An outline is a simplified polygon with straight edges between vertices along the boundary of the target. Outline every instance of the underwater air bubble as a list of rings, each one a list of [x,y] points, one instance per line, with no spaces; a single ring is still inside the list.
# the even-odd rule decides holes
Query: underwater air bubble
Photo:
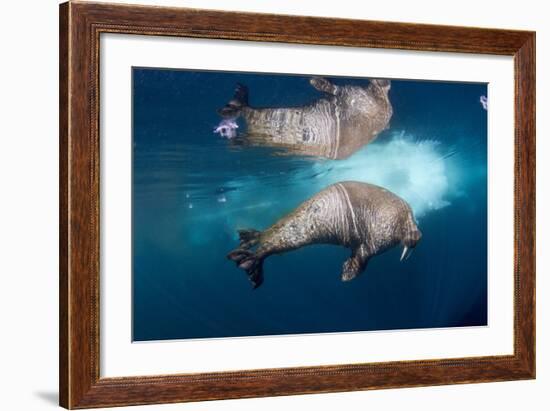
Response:
[[[237,133],[238,125],[235,119],[225,119],[220,122],[216,128],[214,128],[214,133],[220,134],[220,136],[229,139],[236,137]]]
[[[481,96],[480,97],[480,102],[483,108],[483,109],[487,110],[488,108],[488,100],[487,96],[483,95]]]

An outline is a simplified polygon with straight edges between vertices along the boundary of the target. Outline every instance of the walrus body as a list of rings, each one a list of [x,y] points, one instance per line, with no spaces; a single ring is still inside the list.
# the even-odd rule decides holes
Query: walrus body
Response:
[[[225,118],[233,118],[242,117],[247,123],[247,134],[243,138],[245,144],[282,148],[289,154],[316,156],[332,159],[344,159],[375,139],[380,132],[387,128],[393,112],[388,95],[391,81],[373,79],[367,87],[346,85],[338,86],[323,78],[313,78],[309,81],[313,87],[324,93],[325,97],[321,98],[306,106],[285,108],[253,108],[248,106],[248,89],[244,86],[238,85],[234,97],[219,113]]]
[[[421,233],[416,224],[410,206],[402,199],[384,188],[369,184],[357,182],[342,182],[330,186],[303,203],[290,213],[263,232],[252,230],[240,230],[240,247],[228,254],[228,258],[236,262],[238,266],[246,271],[255,289],[263,283],[262,263],[268,256],[293,250],[312,244],[335,244],[351,249],[351,257],[344,262],[341,278],[344,282],[354,278],[365,269],[369,259],[400,243],[404,246],[401,259],[406,258],[421,238]],[[249,249],[258,246],[254,252]]]

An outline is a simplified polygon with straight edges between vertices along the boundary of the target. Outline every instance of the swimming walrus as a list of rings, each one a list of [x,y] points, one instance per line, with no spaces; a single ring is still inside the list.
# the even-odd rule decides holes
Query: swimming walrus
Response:
[[[241,140],[243,144],[281,148],[290,154],[325,157],[331,159],[344,159],[375,139],[379,133],[387,128],[393,112],[389,98],[390,80],[372,79],[367,87],[348,85],[338,86],[323,78],[314,77],[310,81],[311,85],[326,95],[312,103],[301,107],[269,108],[253,108],[248,105],[248,88],[238,83],[233,99],[218,112],[225,119],[234,120],[240,116],[246,121],[247,133]]]
[[[254,230],[239,230],[240,244],[238,248],[229,253],[227,257],[235,262],[239,268],[245,270],[254,288],[259,287],[263,282],[263,261],[271,255],[284,253],[312,244],[331,244],[340,245],[351,249],[351,257],[344,262],[341,277],[343,281],[351,280],[364,271],[370,258],[400,243],[405,246],[400,259],[407,258],[422,236],[416,224],[411,208],[403,199],[383,188],[365,183],[349,181],[331,185],[300,205],[293,211],[262,232]],[[256,251],[250,250],[257,245]]]

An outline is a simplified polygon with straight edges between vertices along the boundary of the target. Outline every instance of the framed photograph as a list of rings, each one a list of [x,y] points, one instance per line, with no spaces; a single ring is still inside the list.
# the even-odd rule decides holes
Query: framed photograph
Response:
[[[60,405],[69,409],[528,379],[535,378],[535,32],[197,10],[193,9],[70,2],[60,5]]]

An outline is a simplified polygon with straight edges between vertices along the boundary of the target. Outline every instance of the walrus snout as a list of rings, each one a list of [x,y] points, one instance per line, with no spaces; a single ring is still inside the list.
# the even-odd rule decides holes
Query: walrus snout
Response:
[[[404,240],[403,243],[407,246],[413,248],[415,247],[422,237],[422,233],[419,229],[415,229],[415,230],[410,231],[407,236]]]

